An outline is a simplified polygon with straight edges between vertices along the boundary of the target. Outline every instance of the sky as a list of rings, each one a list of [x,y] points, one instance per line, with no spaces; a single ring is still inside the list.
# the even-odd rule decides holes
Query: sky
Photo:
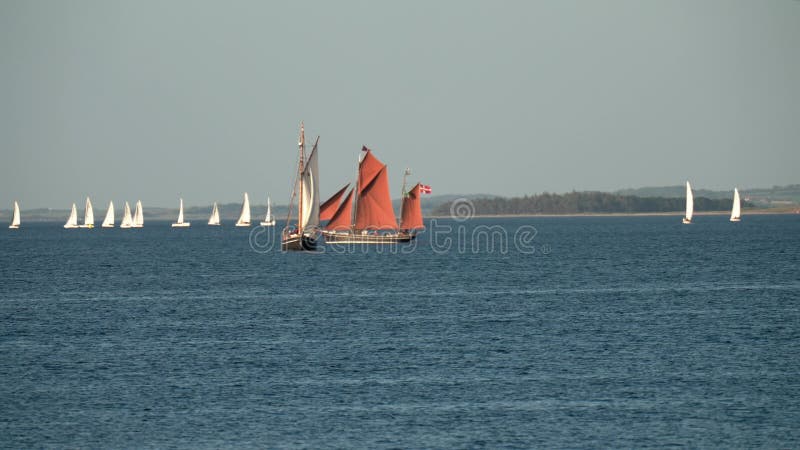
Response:
[[[688,178],[696,188],[768,187],[800,181],[800,0],[554,1],[304,1],[300,2],[160,0],[0,0],[0,209],[19,199],[23,209],[45,207],[64,209],[90,195],[96,204],[141,199],[145,205],[176,207],[180,195],[188,206],[240,201],[244,190],[261,205],[269,194],[276,203],[287,203],[296,171],[298,123],[305,121],[307,140],[320,136],[319,159],[323,198],[354,178],[359,151],[364,144],[388,165],[391,188],[400,193],[403,169],[410,166],[413,180],[432,185],[434,194],[475,193],[510,195],[682,184]]]

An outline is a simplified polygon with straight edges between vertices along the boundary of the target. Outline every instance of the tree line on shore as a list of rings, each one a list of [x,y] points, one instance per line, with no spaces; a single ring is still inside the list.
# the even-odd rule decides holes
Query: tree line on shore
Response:
[[[481,215],[563,214],[604,213],[656,213],[681,211],[685,209],[685,198],[642,197],[601,192],[573,192],[561,194],[546,193],[516,197],[496,197],[476,198],[469,200],[474,207],[474,214]],[[703,197],[694,197],[694,211],[728,211],[732,205],[732,199],[711,199]],[[434,211],[434,215],[450,215],[454,202],[447,202],[438,206]],[[742,207],[751,207],[749,203],[743,202]]]

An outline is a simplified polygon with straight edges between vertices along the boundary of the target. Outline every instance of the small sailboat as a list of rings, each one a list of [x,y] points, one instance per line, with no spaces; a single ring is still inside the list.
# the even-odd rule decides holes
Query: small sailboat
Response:
[[[89,197],[87,197],[85,207],[84,224],[79,227],[82,228],[94,228],[94,217],[92,205]]]
[[[114,228],[114,210],[113,201],[110,201],[107,212],[103,221],[101,227],[106,228]]]
[[[732,222],[737,222],[741,221],[741,211],[740,196],[737,188],[735,188],[734,193],[732,209],[730,220]]]
[[[318,169],[318,163],[317,152],[319,137],[315,141],[313,148],[307,159],[305,157],[304,125],[301,123],[300,135],[298,143],[299,151],[298,170],[295,184],[289,204],[289,208],[286,225],[282,232],[281,249],[286,250],[312,251],[316,250],[319,233],[319,217],[320,213]],[[292,213],[292,206],[296,196],[298,212],[296,225],[292,226],[290,220]]]
[[[137,200],[135,212],[133,218],[132,228],[142,228],[144,223],[143,214],[143,210],[141,201]]]
[[[124,213],[122,221],[120,225],[120,228],[132,228],[133,226],[133,219],[132,219],[130,207],[128,202],[126,200],[124,208]]]
[[[241,227],[249,227],[251,224],[251,219],[249,199],[247,192],[244,192],[244,199],[241,212],[238,220],[234,226]]]
[[[216,202],[214,202],[211,215],[208,221],[208,225],[213,226],[219,226],[220,224],[220,217],[218,207]]]
[[[693,196],[691,188],[689,181],[686,181],[686,209],[685,216],[682,221],[683,224],[690,224],[692,220],[693,212]]]
[[[14,204],[11,224],[9,226],[10,229],[18,229],[20,226],[20,213],[19,206],[17,201],[14,201]]]
[[[184,222],[184,216],[183,201],[181,197],[180,199],[180,205],[178,217],[177,222],[171,224],[173,225],[170,226],[179,228],[188,227],[190,226],[190,222]]]
[[[73,203],[72,207],[71,212],[66,223],[65,222],[64,228],[67,229],[79,228],[78,224],[76,203]]]
[[[261,227],[262,226],[274,226],[276,222],[276,221],[273,215],[272,217],[271,210],[271,201],[269,196],[268,195],[267,204],[267,210],[265,218],[265,220],[260,222]]]

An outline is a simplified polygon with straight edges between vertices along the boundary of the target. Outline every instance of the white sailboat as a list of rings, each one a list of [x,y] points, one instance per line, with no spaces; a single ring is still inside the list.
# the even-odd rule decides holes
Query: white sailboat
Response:
[[[315,141],[311,151],[306,160],[305,149],[304,125],[301,121],[298,149],[299,153],[297,179],[290,199],[286,223],[282,232],[281,245],[282,250],[302,251],[314,251],[317,247],[317,242],[320,235],[319,229],[320,213],[318,178],[318,160],[317,153],[319,136]],[[296,224],[292,225],[291,221],[292,215],[292,207],[296,197],[298,211]]]
[[[64,226],[65,229],[79,228],[78,224],[76,203],[73,203],[70,215],[67,221]]]
[[[110,200],[108,209],[103,222],[101,226],[104,228],[113,228],[114,226],[114,210],[113,201],[111,201]]]
[[[734,193],[732,209],[730,220],[732,222],[737,222],[741,221],[741,211],[740,196],[737,188],[735,188]]]
[[[268,195],[267,204],[267,210],[265,218],[265,220],[260,222],[261,227],[262,226],[274,226],[276,222],[276,221],[273,215],[272,217],[271,210],[271,201],[269,196]]]
[[[124,208],[124,213],[122,221],[120,225],[120,228],[131,228],[133,225],[133,219],[132,219],[130,207],[128,202],[126,200]]]
[[[692,219],[693,213],[693,196],[691,188],[689,181],[686,181],[686,209],[685,216],[682,221],[683,224],[690,224]]]
[[[79,227],[82,228],[94,228],[94,217],[92,205],[89,197],[87,197],[85,207],[84,224]]]
[[[190,222],[184,222],[184,216],[183,201],[181,197],[180,200],[180,205],[178,218],[176,223],[172,223],[172,227],[182,228],[184,227],[188,227],[190,226]]]
[[[219,226],[220,224],[220,217],[218,207],[216,202],[214,202],[211,215],[208,221],[208,225],[213,226]]]
[[[244,199],[240,216],[238,220],[234,226],[241,227],[247,227],[251,225],[251,219],[249,199],[247,192],[244,192]]]
[[[13,213],[12,218],[11,224],[9,226],[10,229],[18,229],[20,226],[20,213],[19,206],[17,201],[14,201]]]
[[[137,200],[135,212],[133,217],[132,228],[142,228],[144,223],[143,216],[143,210],[141,201]]]

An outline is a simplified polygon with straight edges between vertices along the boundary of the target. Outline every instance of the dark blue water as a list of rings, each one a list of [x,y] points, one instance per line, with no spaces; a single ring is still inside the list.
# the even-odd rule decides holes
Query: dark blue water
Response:
[[[252,250],[248,230],[197,226],[180,231],[149,221],[143,230],[63,230],[59,224],[26,224],[19,230],[0,229],[0,444],[4,447],[350,447],[623,447],[666,446],[727,447],[798,447],[800,436],[800,216],[748,216],[733,225],[724,217],[698,217],[692,226],[681,226],[679,217],[477,219],[462,223],[445,220],[422,236],[413,251],[329,251],[315,255]],[[501,224],[509,239],[505,248],[498,228],[473,237],[474,227]],[[514,240],[514,233],[535,226],[535,238]]]

